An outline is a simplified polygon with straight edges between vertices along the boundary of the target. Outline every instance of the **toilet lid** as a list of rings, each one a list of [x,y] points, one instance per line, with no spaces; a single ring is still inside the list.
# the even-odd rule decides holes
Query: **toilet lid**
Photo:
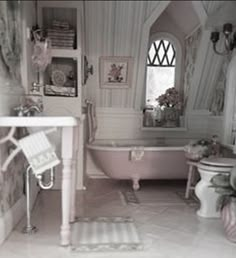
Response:
[[[232,167],[236,166],[236,159],[228,158],[211,157],[209,158],[205,158],[200,161],[201,164],[212,166],[227,167]]]
[[[202,164],[199,162],[197,166],[197,167],[199,171],[200,172],[205,171],[203,172],[214,173],[230,173],[232,171],[233,167],[231,166],[225,167],[227,166],[214,166],[210,165]]]

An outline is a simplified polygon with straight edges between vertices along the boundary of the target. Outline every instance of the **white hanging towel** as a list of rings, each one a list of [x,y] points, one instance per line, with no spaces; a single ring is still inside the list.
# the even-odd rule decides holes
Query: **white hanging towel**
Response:
[[[90,143],[94,141],[95,140],[95,136],[97,128],[97,123],[96,108],[94,103],[88,100],[85,102],[87,103],[88,115],[88,121],[89,137],[88,142]]]
[[[61,162],[60,161],[57,156],[54,148],[49,141],[44,131],[42,131],[34,134],[32,134],[23,138],[23,139],[19,140],[19,144],[28,161],[31,166],[33,171],[36,176],[57,165]]]

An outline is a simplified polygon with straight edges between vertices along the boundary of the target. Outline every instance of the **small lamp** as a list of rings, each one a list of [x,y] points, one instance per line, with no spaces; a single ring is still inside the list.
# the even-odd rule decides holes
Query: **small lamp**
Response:
[[[227,55],[231,53],[236,46],[236,31],[234,31],[234,27],[236,24],[236,15],[235,17],[236,9],[236,2],[234,1],[225,1],[223,2],[219,2],[218,1],[216,10],[212,13],[210,13],[206,22],[205,27],[208,30],[212,30],[210,39],[213,44],[213,46],[214,52],[219,55]],[[224,48],[223,50],[219,50],[219,46],[217,49],[217,43],[220,41],[221,37],[224,41]]]
[[[225,51],[224,49],[221,53],[219,50],[218,51],[216,45],[220,38],[220,33],[219,31],[215,31],[211,32],[211,38],[210,38],[213,44],[213,48],[216,54],[221,55],[228,55],[236,46],[236,33],[235,31],[232,35],[233,29],[233,25],[230,23],[225,23],[223,26],[223,30],[222,30],[224,37],[224,41]]]

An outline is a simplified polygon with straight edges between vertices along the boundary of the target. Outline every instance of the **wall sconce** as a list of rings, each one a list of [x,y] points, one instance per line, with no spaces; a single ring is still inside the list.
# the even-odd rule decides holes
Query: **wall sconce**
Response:
[[[225,50],[224,50],[221,52],[216,49],[216,45],[220,38],[220,32],[218,31],[213,31],[211,34],[211,38],[210,38],[213,44],[213,48],[215,53],[219,55],[228,55],[236,46],[236,33],[235,31],[232,35],[233,29],[233,25],[230,23],[225,23],[223,26],[223,33],[225,38],[224,41]]]

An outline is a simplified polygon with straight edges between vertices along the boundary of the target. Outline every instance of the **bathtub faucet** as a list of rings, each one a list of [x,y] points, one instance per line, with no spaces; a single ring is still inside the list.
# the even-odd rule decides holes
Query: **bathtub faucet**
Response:
[[[37,113],[41,113],[42,111],[39,106],[35,105],[29,106],[25,105],[21,105],[19,106],[14,108],[15,112],[16,110],[17,116],[34,116],[36,112]]]

